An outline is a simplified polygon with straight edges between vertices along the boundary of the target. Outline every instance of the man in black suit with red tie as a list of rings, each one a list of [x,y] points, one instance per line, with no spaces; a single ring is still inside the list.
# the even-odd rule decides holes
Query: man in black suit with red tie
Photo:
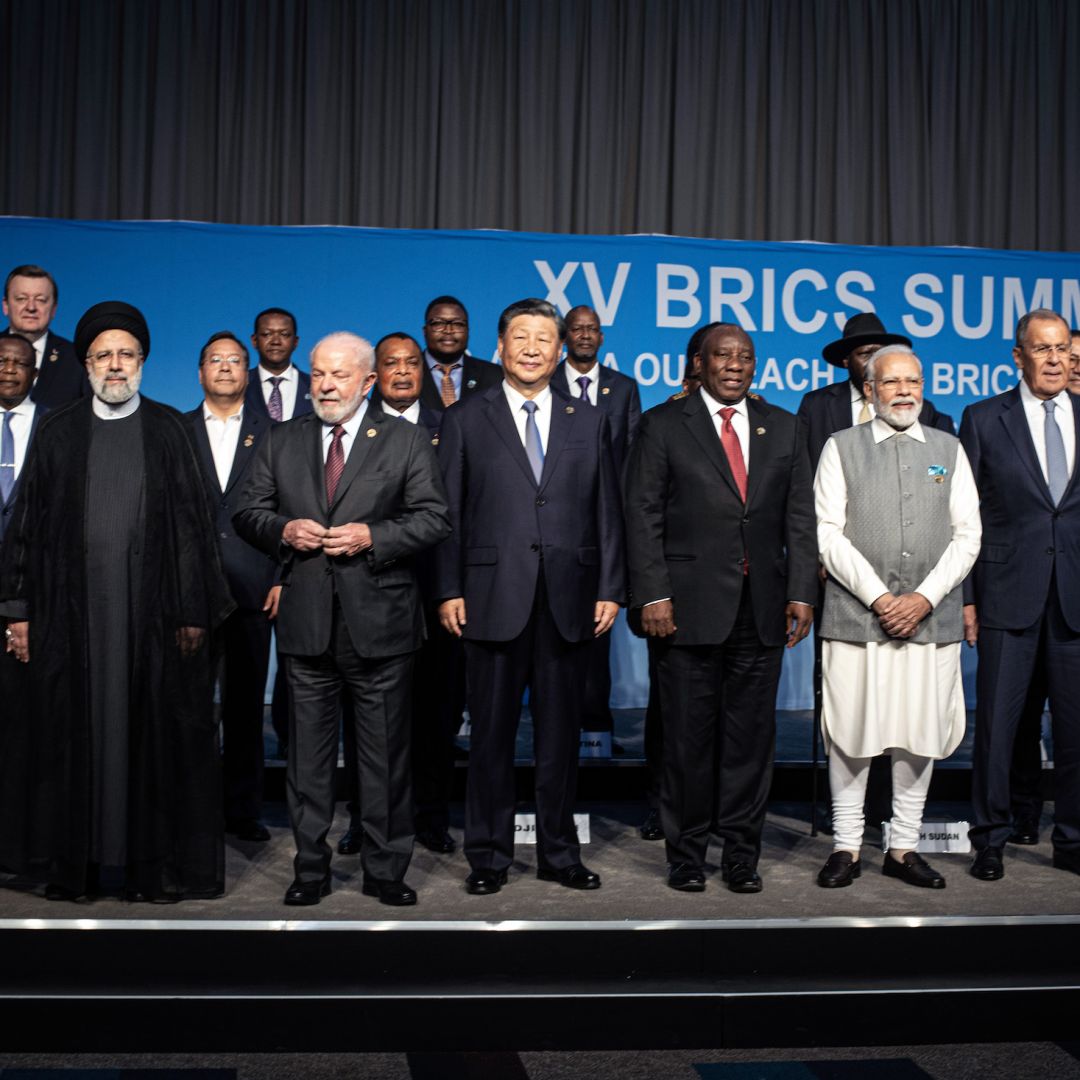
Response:
[[[40,266],[22,265],[11,270],[5,282],[2,305],[4,315],[10,320],[8,330],[25,338],[33,346],[37,375],[31,394],[32,401],[46,408],[56,408],[90,394],[83,358],[76,356],[73,343],[53,333],[49,329],[58,305],[58,288],[52,275]]]
[[[271,422],[244,403],[248,379],[248,352],[238,336],[223,330],[211,336],[199,355],[199,380],[205,395],[203,404],[183,416],[197,457],[221,553],[223,567],[236,608],[221,627],[221,706],[223,737],[223,784],[225,830],[244,841],[263,842],[271,839],[262,818],[264,752],[263,731],[264,704],[271,638],[271,619],[275,616],[279,589],[275,586],[277,563],[236,535],[232,520],[258,447]]]
[[[502,375],[498,365],[473,357],[466,352],[469,335],[468,315],[462,301],[445,294],[430,301],[425,311],[423,333],[425,342],[423,382],[420,399],[422,406],[440,412],[451,404],[501,383]]]
[[[704,867],[714,807],[718,807],[716,832],[725,839],[721,874],[732,892],[759,892],[763,885],[757,870],[774,747],[776,694],[784,645],[793,646],[809,631],[816,588],[817,552],[809,463],[802,426],[793,414],[747,397],[757,365],[751,340],[738,326],[720,323],[705,336],[700,349],[701,390],[690,397],[660,405],[643,415],[626,469],[626,522],[632,601],[640,609],[642,629],[659,642],[657,665],[664,722],[661,812],[669,864],[668,885],[683,892],[705,889]]]
[[[285,657],[290,691],[290,750],[287,769],[288,804],[296,843],[295,879],[285,895],[286,905],[313,905],[330,892],[331,849],[326,839],[332,820],[341,690],[348,687],[356,739],[361,800],[363,892],[393,906],[416,904],[416,893],[404,881],[413,843],[409,750],[409,709],[413,655],[425,636],[423,612],[413,564],[415,555],[443,539],[450,530],[443,487],[428,433],[370,407],[366,399],[375,379],[373,349],[355,334],[336,333],[321,340],[311,355],[313,414],[271,428],[259,449],[234,522],[241,536],[281,562],[282,591],[277,620],[280,650]]]
[[[454,531],[435,553],[442,626],[464,639],[471,722],[471,739],[464,848],[471,868],[465,887],[472,894],[494,894],[505,884],[514,853],[514,747],[524,691],[529,688],[535,736],[537,876],[574,889],[599,888],[601,878],[583,865],[573,815],[579,744],[581,690],[591,639],[609,631],[625,592],[621,507],[607,419],[602,410],[573,403],[552,381],[566,333],[562,316],[546,300],[528,299],[511,304],[500,316],[498,332],[504,382],[449,408],[444,415],[439,452]]]

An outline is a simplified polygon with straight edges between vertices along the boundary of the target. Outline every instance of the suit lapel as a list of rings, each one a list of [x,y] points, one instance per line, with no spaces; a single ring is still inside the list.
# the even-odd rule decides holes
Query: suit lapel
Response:
[[[713,419],[700,394],[696,393],[687,399],[683,409],[685,423],[706,454],[708,458],[740,501],[741,497],[716,430]]]
[[[268,420],[264,420],[254,411],[245,408],[241,420],[241,429],[229,476],[226,483],[224,494],[229,493],[243,475],[254,453],[263,429]]]
[[[333,502],[328,509],[332,511],[339,504],[350,485],[357,475],[379,436],[382,426],[387,419],[386,414],[369,406],[355,434],[354,444],[351,448],[335,493]],[[324,489],[325,487],[325,470],[324,472]],[[368,434],[375,431],[375,435]]]
[[[547,446],[545,454],[540,486],[542,490],[551,478],[576,417],[576,409],[582,407],[553,389],[550,400],[551,412]]]
[[[305,422],[305,426],[308,430],[306,437],[308,441],[308,467],[311,474],[313,488],[317,494],[320,509],[323,521],[327,520],[328,510],[326,493],[325,468],[322,450],[323,424],[312,412],[310,421]]]
[[[747,493],[746,505],[750,506],[760,486],[760,479],[764,472],[763,466],[772,458],[774,450],[774,440],[767,421],[769,409],[748,398],[748,430],[749,453]]]
[[[1001,420],[1021,460],[1027,469],[1034,484],[1052,506],[1052,499],[1037,456],[1018,386],[1002,402]]]
[[[850,379],[845,379],[843,383],[835,384],[838,389],[831,394],[829,404],[831,427],[833,432],[847,429],[853,427],[851,400]]]
[[[490,422],[516,462],[531,483],[536,486],[533,470],[526,454],[507,400],[501,385],[490,389],[484,396],[486,400],[484,408]]]

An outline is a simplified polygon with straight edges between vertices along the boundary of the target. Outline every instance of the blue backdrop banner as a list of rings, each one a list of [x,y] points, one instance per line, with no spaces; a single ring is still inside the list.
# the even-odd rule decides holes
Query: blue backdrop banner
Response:
[[[1080,265],[1075,254],[932,248],[881,248],[799,243],[758,243],[651,236],[584,236],[475,231],[417,231],[322,227],[258,227],[179,222],[103,222],[0,218],[0,245],[5,269],[24,263],[43,264],[59,281],[60,305],[53,329],[69,337],[82,310],[102,299],[124,299],[144,310],[154,340],[142,387],[148,395],[188,410],[201,400],[196,374],[199,347],[212,332],[226,328],[248,337],[256,311],[278,305],[296,313],[301,341],[300,364],[319,337],[334,330],[351,329],[373,340],[394,329],[420,335],[425,303],[442,292],[459,296],[470,312],[470,353],[493,358],[498,314],[508,303],[525,296],[544,296],[562,309],[588,303],[598,311],[605,336],[601,361],[637,379],[645,408],[664,400],[680,386],[686,341],[696,326],[714,320],[737,322],[751,334],[758,358],[754,389],[769,401],[795,411],[804,392],[845,376],[820,358],[824,345],[839,337],[845,320],[859,311],[876,311],[890,331],[907,335],[925,364],[927,396],[958,422],[965,404],[1014,386],[1018,375],[1010,353],[1017,317],[1033,307],[1053,307],[1073,326],[1080,325]],[[779,702],[781,708],[810,708],[809,651],[801,646],[788,664]],[[614,704],[637,707],[644,703],[644,660],[627,646]]]

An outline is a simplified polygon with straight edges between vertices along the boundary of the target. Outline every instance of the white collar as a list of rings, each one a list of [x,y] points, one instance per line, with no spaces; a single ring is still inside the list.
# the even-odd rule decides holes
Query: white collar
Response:
[[[1067,387],[1051,398],[1047,399],[1038,398],[1032,391],[1025,379],[1021,378],[1018,384],[1022,401],[1027,406],[1035,406],[1042,409],[1045,400],[1054,401],[1059,409],[1066,410],[1070,407]]]
[[[28,394],[20,403],[10,409],[6,409],[0,408],[0,418],[6,415],[33,416],[36,408],[34,403]]]
[[[709,412],[710,416],[715,416],[720,409],[727,408],[734,408],[737,413],[744,417],[748,417],[747,404],[747,400],[745,396],[737,403],[733,404],[729,404],[718,401],[709,394],[702,385],[699,392]]]
[[[242,422],[243,410],[243,403],[236,412],[223,419],[212,412],[204,398],[203,409],[203,416],[205,421],[214,421],[229,422],[234,421],[238,423]]]
[[[918,441],[926,443],[926,436],[918,419],[908,428],[901,430],[895,428],[890,425],[877,414],[871,421],[871,430],[875,443],[878,444],[896,435],[905,434]]]
[[[348,420],[342,423],[344,431],[350,438],[354,438],[366,414],[368,402],[365,398],[361,403],[356,413]],[[323,428],[323,439],[330,437],[335,424],[324,421],[320,421]]]
[[[419,423],[420,415],[420,405],[419,400],[415,401],[403,411],[400,411],[388,404],[384,398],[381,403],[383,412],[387,415],[396,418],[400,417],[414,424]]]
[[[502,388],[512,412],[516,415],[526,401],[530,400],[534,401],[540,410],[547,408],[551,397],[550,383],[537,395],[533,399],[528,399],[518,391],[504,378],[502,384]]]
[[[92,399],[92,407],[94,415],[104,420],[110,420],[126,418],[134,414],[138,409],[141,403],[141,395],[137,392],[128,401],[115,405],[103,402],[96,395]]]
[[[291,381],[295,376],[296,369],[292,362],[282,371],[280,375],[276,375],[260,364],[258,365],[259,369],[259,376],[261,381],[265,382],[272,378],[279,378],[286,381]]]

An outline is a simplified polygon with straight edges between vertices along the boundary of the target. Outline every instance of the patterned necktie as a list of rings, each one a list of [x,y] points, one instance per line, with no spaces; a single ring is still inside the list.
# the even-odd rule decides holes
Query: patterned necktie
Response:
[[[6,504],[14,485],[15,479],[15,451],[13,433],[11,427],[12,411],[6,411],[3,418],[2,436],[0,434],[0,504]]]
[[[268,380],[272,385],[272,387],[267,404],[268,412],[271,420],[278,422],[283,421],[283,403],[280,388],[280,384],[284,378],[280,376],[273,376]]]
[[[857,419],[857,424],[860,425],[868,422],[873,418],[870,409],[869,403],[865,397],[862,400],[862,406]]]
[[[1042,403],[1045,411],[1045,434],[1048,486],[1055,505],[1059,503],[1068,485],[1069,475],[1063,437],[1054,415],[1056,404],[1053,400],[1047,400]]]
[[[719,414],[723,419],[721,434],[722,445],[742,500],[746,502],[747,486],[747,475],[744,458],[737,434],[734,430],[731,419],[736,411],[733,407],[727,407],[719,410]]]
[[[580,388],[581,392],[580,396],[583,401],[591,404],[588,392],[590,380],[587,376],[581,376],[576,380]]]
[[[328,450],[325,465],[325,479],[328,504],[332,505],[345,463],[342,441],[344,430],[343,425],[337,423],[332,429],[332,441]]]
[[[446,364],[438,363],[436,365],[442,373],[441,392],[441,397],[444,407],[448,407],[456,402],[457,398],[451,373],[455,369],[461,365],[458,363]]]
[[[525,449],[537,484],[540,483],[543,470],[544,453],[535,416],[538,407],[535,401],[525,401],[521,407],[527,412],[527,417],[525,431]]]

